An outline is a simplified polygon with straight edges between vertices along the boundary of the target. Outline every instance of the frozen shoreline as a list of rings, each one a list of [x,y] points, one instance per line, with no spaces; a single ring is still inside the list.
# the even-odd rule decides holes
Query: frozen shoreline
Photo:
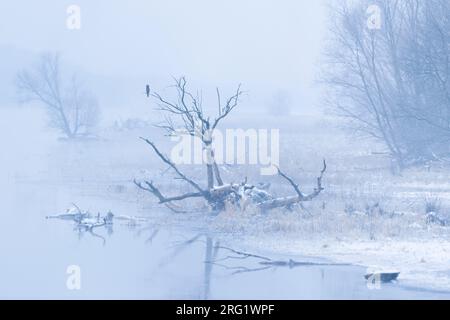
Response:
[[[423,241],[417,240],[405,240],[399,241],[395,240],[377,241],[355,241],[330,239],[316,240],[298,240],[281,237],[261,240],[254,237],[245,239],[242,244],[249,248],[274,252],[280,254],[297,255],[319,259],[325,259],[337,263],[347,263],[359,266],[366,267],[368,271],[377,270],[400,271],[399,282],[402,286],[448,292],[450,297],[450,271],[449,267],[450,257],[450,241],[439,239]]]
[[[318,200],[295,212],[273,212],[267,216],[255,213],[225,212],[210,219],[207,214],[177,215],[164,210],[150,195],[138,192],[131,181],[133,177],[149,177],[162,179],[158,172],[163,169],[136,136],[153,136],[151,132],[131,132],[125,133],[107,133],[108,138],[96,141],[67,143],[56,140],[50,133],[32,135],[32,144],[25,149],[18,144],[5,156],[5,168],[0,172],[11,185],[4,188],[10,207],[9,212],[24,214],[22,208],[18,211],[16,203],[22,203],[26,197],[28,204],[39,203],[43,200],[32,192],[24,193],[22,183],[33,181],[45,197],[54,198],[41,208],[43,216],[64,210],[71,202],[75,202],[84,208],[104,212],[111,211],[126,215],[147,215],[159,224],[190,226],[220,235],[241,250],[264,251],[279,255],[285,254],[325,259],[339,263],[346,263],[373,268],[394,269],[400,271],[399,283],[403,286],[450,291],[450,236],[447,227],[431,226],[426,223],[424,209],[425,200],[429,197],[442,200],[441,213],[448,214],[450,206],[448,202],[450,191],[447,187],[448,170],[440,167],[427,173],[415,168],[403,177],[392,177],[384,170],[367,171],[356,170],[355,166],[371,166],[367,159],[374,160],[372,167],[379,163],[366,150],[355,160],[354,150],[338,153],[334,156],[325,154],[330,163],[330,170],[325,180],[327,184],[325,192]],[[313,166],[317,163],[298,151],[302,146],[286,151],[288,159],[296,159],[294,163],[285,163],[288,171],[294,172],[301,183],[307,183],[315,178],[316,168],[297,169],[309,164]],[[289,187],[276,179],[272,182],[281,196],[289,194]],[[9,121],[2,121],[3,126],[23,139],[27,138]],[[180,188],[178,182],[164,180],[166,191],[170,194]],[[12,114],[16,123],[24,111],[32,112],[28,110],[17,110]],[[195,168],[188,170],[189,175],[204,174]],[[240,171],[236,169],[236,175],[226,179],[238,181]],[[34,131],[39,132],[39,122]],[[309,190],[311,186],[304,185],[305,190]],[[113,198],[115,205],[110,205]]]

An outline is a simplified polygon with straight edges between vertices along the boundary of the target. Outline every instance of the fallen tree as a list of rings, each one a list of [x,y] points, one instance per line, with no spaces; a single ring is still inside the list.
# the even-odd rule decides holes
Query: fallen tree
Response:
[[[142,180],[144,181],[133,180],[137,187],[150,193],[158,199],[159,203],[165,205],[172,210],[177,211],[173,204],[179,201],[196,198],[203,198],[213,211],[223,211],[227,203],[244,210],[251,204],[263,211],[279,208],[291,208],[297,204],[315,199],[324,189],[322,183],[323,176],[327,168],[325,159],[320,174],[317,178],[316,186],[310,194],[304,194],[297,183],[290,177],[278,168],[278,175],[288,182],[294,190],[295,194],[283,197],[276,197],[263,189],[247,182],[246,178],[240,183],[224,183],[215,156],[213,145],[213,133],[221,122],[238,106],[242,92],[239,86],[233,95],[224,101],[222,101],[219,89],[217,89],[218,113],[214,120],[205,114],[202,107],[202,98],[198,95],[194,95],[187,90],[187,83],[184,77],[175,80],[175,88],[177,95],[176,101],[172,101],[155,92],[148,94],[157,100],[158,109],[164,113],[164,122],[157,127],[164,129],[169,136],[176,136],[182,134],[186,134],[199,139],[206,154],[206,186],[202,187],[200,183],[189,177],[166,155],[157,147],[155,143],[146,138],[140,137],[165,164],[176,174],[176,178],[183,181],[191,187],[192,191],[180,195],[168,196],[163,194],[153,181]],[[178,127],[175,120],[178,120]]]

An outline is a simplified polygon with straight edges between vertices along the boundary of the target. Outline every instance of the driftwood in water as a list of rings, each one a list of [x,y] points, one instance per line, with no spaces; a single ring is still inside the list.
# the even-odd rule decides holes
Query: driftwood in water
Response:
[[[396,280],[398,277],[400,273],[401,272],[375,272],[373,273],[369,273],[364,276],[366,280],[379,281],[382,283],[388,283]]]
[[[75,221],[76,223],[80,223],[83,219],[90,218],[91,218],[91,214],[89,212],[85,211],[81,211],[81,209],[75,204],[71,204],[74,206],[66,210],[66,213],[62,214],[46,216],[46,219],[55,219],[66,220]]]
[[[94,228],[112,224],[114,216],[110,210],[105,216],[101,216],[100,213],[94,215],[87,211],[81,211],[79,207],[74,204],[73,203],[73,207],[69,209],[63,214],[47,216],[46,219],[56,219],[74,221],[79,228],[82,229],[90,230]]]
[[[46,219],[57,219],[64,220],[73,221],[81,227],[90,228],[113,224],[113,220],[122,221],[126,222],[129,225],[138,225],[142,223],[148,222],[148,219],[144,217],[133,216],[123,215],[115,215],[110,211],[103,217],[99,212],[96,216],[88,211],[82,211],[77,205],[73,204],[73,207],[66,210],[66,213],[62,214],[47,216]]]
[[[74,230],[78,233],[79,237],[86,233],[90,233],[93,237],[100,238],[105,245],[106,239],[101,235],[94,232],[97,228],[104,227],[110,236],[113,232],[113,223],[118,222],[123,225],[133,228],[142,225],[146,225],[136,233],[138,236],[145,231],[150,230],[151,232],[145,243],[151,243],[158,233],[159,229],[152,225],[149,225],[149,219],[144,217],[124,215],[115,215],[109,211],[106,215],[102,215],[99,213],[95,215],[90,213],[89,211],[82,211],[75,203],[71,208],[67,209],[65,213],[56,215],[47,216],[46,219],[57,219],[74,222]]]

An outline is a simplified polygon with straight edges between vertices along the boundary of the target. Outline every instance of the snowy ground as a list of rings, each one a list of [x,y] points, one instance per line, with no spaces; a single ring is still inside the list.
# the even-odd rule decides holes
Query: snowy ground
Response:
[[[450,291],[450,240],[448,227],[428,226],[422,216],[414,214],[394,217],[370,217],[361,215],[351,216],[341,213],[312,213],[315,217],[296,213],[276,213],[269,217],[252,216],[248,217],[224,216],[210,222],[210,227],[224,235],[232,235],[229,241],[244,247],[248,250],[256,250],[314,257],[321,257],[337,263],[349,263],[366,267],[368,271],[376,270],[381,271],[397,271],[401,273],[399,279],[402,285],[413,287]]]
[[[254,124],[245,115],[231,120],[232,127],[261,127],[281,129],[281,167],[295,178],[306,192],[313,185],[323,157],[327,159],[329,169],[324,179],[326,191],[317,200],[293,212],[274,211],[265,217],[257,213],[225,212],[217,217],[210,217],[200,212],[190,215],[174,214],[160,207],[151,196],[137,190],[131,182],[134,177],[152,179],[157,183],[164,182],[163,191],[177,193],[185,189],[176,179],[167,184],[168,173],[161,173],[165,168],[138,137],[143,136],[150,137],[169,151],[170,144],[162,140],[158,130],[150,126],[134,129],[117,130],[111,126],[100,131],[98,140],[79,142],[58,141],[51,131],[43,131],[42,113],[27,109],[3,109],[2,129],[16,137],[15,143],[11,145],[6,135],[2,133],[2,143],[10,149],[2,160],[4,166],[8,166],[7,177],[17,185],[24,181],[50,185],[60,184],[82,186],[82,192],[140,206],[143,211],[160,224],[181,224],[213,233],[224,241],[244,249],[327,258],[333,261],[357,264],[370,268],[397,270],[401,272],[399,279],[404,285],[450,291],[450,227],[426,224],[425,203],[437,199],[439,212],[443,217],[449,213],[450,187],[448,183],[449,169],[441,164],[407,171],[400,177],[390,176],[388,159],[378,153],[382,148],[366,141],[347,138],[331,119],[323,120],[302,117],[272,118]],[[293,191],[276,177],[260,177],[256,167],[231,167],[223,178],[229,181],[241,181],[243,176],[248,176],[250,181],[270,181],[274,190],[282,196]],[[185,168],[190,176],[202,177],[205,171],[200,167]],[[31,123],[26,132],[14,124],[20,123],[30,111],[32,116],[26,118]],[[88,203],[80,203],[84,208],[96,210]],[[8,186],[7,193],[13,193],[15,189]]]
[[[343,240],[333,239],[311,240],[301,240],[289,238],[278,238],[261,240],[256,238],[248,239],[248,246],[293,254],[300,254],[313,257],[323,257],[337,263],[349,263],[366,267],[368,271],[393,271],[400,272],[399,280],[402,285],[412,287],[446,291],[450,291],[450,273],[449,269],[450,253],[450,241],[445,239],[409,240],[398,240],[390,239],[374,241],[362,241],[358,239],[349,239]]]
[[[450,228],[427,223],[425,209],[427,204],[437,203],[436,208],[442,217],[448,218],[450,205],[449,169],[439,163],[432,164],[430,168],[417,168],[408,170],[398,177],[391,176],[388,158],[377,153],[384,150],[378,145],[345,137],[332,123],[295,118],[279,120],[286,125],[281,131],[281,166],[295,178],[306,192],[312,187],[320,165],[319,159],[326,158],[330,167],[325,178],[326,189],[324,194],[314,202],[294,212],[273,212],[266,216],[261,216],[257,213],[226,212],[208,221],[207,228],[222,234],[232,242],[250,249],[326,258],[336,262],[350,263],[366,267],[370,270],[396,270],[401,272],[399,279],[404,286],[450,291]],[[292,193],[290,187],[275,177],[270,177],[273,187],[281,196]],[[327,133],[318,133],[317,128],[328,125]],[[252,169],[245,169],[247,175],[252,176]],[[295,130],[297,125],[305,130]],[[255,174],[253,179],[262,179]]]

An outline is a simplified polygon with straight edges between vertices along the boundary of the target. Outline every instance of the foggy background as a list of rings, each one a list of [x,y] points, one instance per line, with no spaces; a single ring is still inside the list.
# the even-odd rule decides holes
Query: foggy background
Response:
[[[133,1],[126,3],[115,1],[76,1],[81,9],[81,30],[66,29],[66,8],[73,3],[69,1],[43,1],[35,2],[20,0],[16,1],[3,1],[0,5],[0,95],[1,105],[15,103],[14,78],[17,72],[35,61],[40,52],[57,52],[61,54],[63,68],[70,66],[83,74],[89,85],[98,98],[102,109],[116,108],[124,112],[149,112],[149,105],[142,105],[145,84],[160,88],[168,85],[174,77],[185,75],[193,88],[201,88],[206,92],[214,90],[216,86],[231,90],[240,82],[248,93],[246,108],[266,108],[268,100],[281,89],[291,96],[294,112],[316,113],[319,104],[317,98],[317,88],[314,83],[324,30],[325,7],[321,1],[283,1],[275,3],[271,1],[208,1],[204,0],[182,1]],[[108,111],[102,113],[102,119],[108,118]]]
[[[396,16],[394,38],[403,41],[391,42],[387,29],[367,29],[369,0],[348,1],[352,10],[331,9],[334,0],[264,0],[92,1],[18,0],[0,2],[0,192],[2,198],[0,220],[0,298],[180,298],[197,299],[220,298],[448,298],[450,288],[450,232],[449,142],[430,129],[448,118],[440,117],[449,100],[434,97],[447,91],[433,83],[433,73],[419,67],[436,60],[448,71],[448,49],[429,54],[434,47],[416,38],[441,44],[437,26],[450,26],[444,10],[438,10],[436,21],[425,15],[409,21],[424,27],[416,34],[402,24],[416,3],[426,13],[446,6],[446,1],[424,2],[373,0],[384,9],[398,6],[405,15]],[[259,165],[221,165],[224,183],[251,183],[275,199],[300,199],[293,192],[315,193],[313,201],[278,206],[269,213],[240,207],[213,212],[204,199],[184,199],[179,207],[187,212],[173,212],[158,202],[154,192],[141,190],[132,180],[151,181],[169,196],[192,191],[192,187],[167,170],[167,162],[138,137],[149,138],[168,155],[174,144],[161,128],[155,127],[165,112],[155,111],[158,100],[145,95],[147,83],[153,93],[176,100],[173,78],[186,77],[189,91],[204,97],[205,115],[217,116],[216,86],[225,102],[242,83],[239,105],[219,128],[280,129],[280,168],[291,178],[292,184],[278,175],[261,177]],[[205,257],[226,257],[231,251],[218,249],[218,244],[271,257],[270,261],[304,261],[309,268],[274,267],[264,271],[230,277],[230,269],[205,263]],[[18,83],[23,70],[33,73],[43,52],[60,54],[62,95],[55,94],[46,73],[37,71],[35,86],[53,98],[50,103],[22,101]],[[445,142],[419,156],[401,168],[378,135],[386,127],[375,119],[384,105],[392,108],[381,115],[400,124],[391,134],[402,138],[399,150],[415,158],[409,147],[428,145],[412,128]],[[365,276],[371,267],[400,272],[399,282],[377,291],[368,290]],[[67,265],[79,265],[85,278],[82,291],[71,291],[66,287]],[[211,190],[204,165],[184,165],[181,170],[201,185]],[[66,27],[69,4],[81,7],[81,30],[71,30]],[[98,99],[99,115],[95,103],[70,85],[71,73],[76,73],[94,98]],[[391,75],[398,67],[408,76],[401,80],[413,93],[402,95]],[[67,130],[63,122],[75,121],[74,128],[92,115],[92,131]],[[89,214],[80,221],[61,221],[47,217],[82,211]],[[430,105],[438,111],[432,118],[410,121],[402,111],[414,110],[420,105],[417,116],[430,115]],[[389,44],[397,45],[401,64],[390,64]],[[361,68],[357,53],[366,50],[376,55]],[[357,115],[337,117],[336,110],[347,103]],[[110,210],[114,216],[114,226],[100,223]],[[258,261],[244,261],[241,270],[261,266]],[[313,264],[324,259],[347,266]],[[362,128],[376,130],[368,137],[357,131]],[[376,38],[379,50],[367,50]],[[361,85],[361,74],[373,80]],[[88,116],[79,115],[83,103]],[[446,127],[446,139],[450,136],[450,127]],[[378,98],[374,104],[371,98],[374,93]]]

